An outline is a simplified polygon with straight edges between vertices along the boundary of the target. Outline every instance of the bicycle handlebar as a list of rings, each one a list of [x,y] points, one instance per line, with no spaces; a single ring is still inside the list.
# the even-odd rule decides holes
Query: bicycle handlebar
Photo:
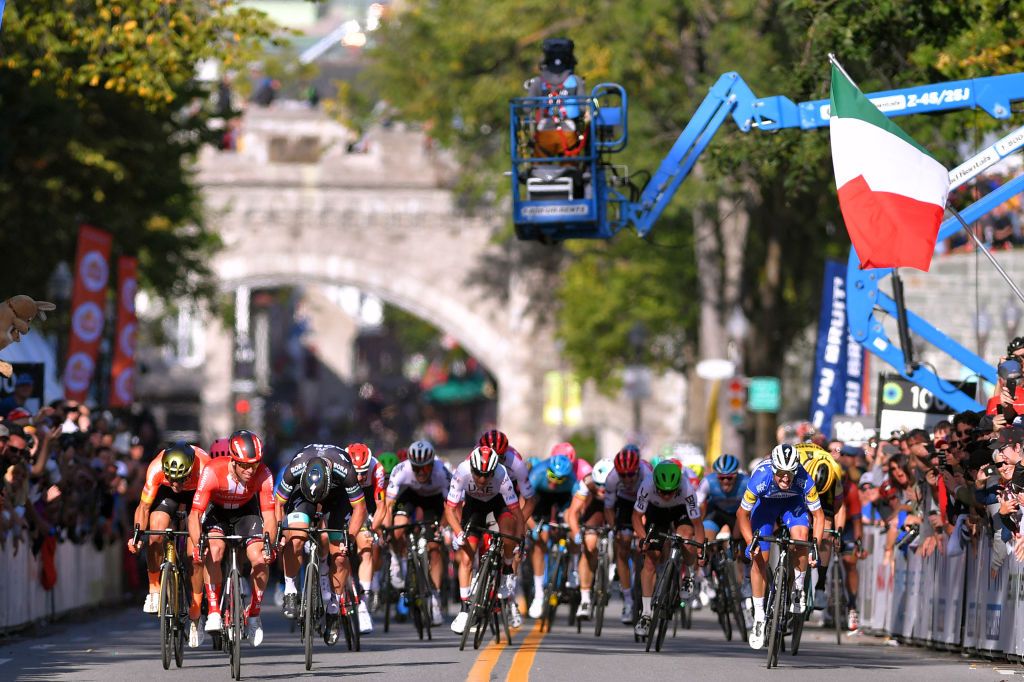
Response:
[[[521,543],[524,541],[524,537],[511,535],[492,530],[485,527],[473,525],[465,529],[467,533],[470,532],[476,532],[485,533],[495,538],[505,539],[513,541],[517,543]]]
[[[690,545],[699,548],[699,558],[704,559],[706,556],[706,542],[699,542],[689,538],[685,538],[674,533],[655,532],[653,531],[647,534],[646,539],[648,542],[653,539],[658,540],[667,541],[671,544]]]
[[[758,531],[754,536],[748,548],[748,552],[752,553],[753,548],[761,541],[777,544],[782,548],[791,546],[808,548],[813,556],[816,563],[818,560],[818,551],[817,542],[809,541],[796,540],[788,536],[762,536]]]

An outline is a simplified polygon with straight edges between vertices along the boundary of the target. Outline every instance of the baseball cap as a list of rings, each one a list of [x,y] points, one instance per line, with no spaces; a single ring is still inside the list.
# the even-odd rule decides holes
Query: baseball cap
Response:
[[[26,419],[31,419],[32,415],[27,409],[20,407],[15,407],[7,413],[7,420],[13,422]]]
[[[26,385],[34,385],[34,380],[32,376],[28,373],[22,373],[17,376],[15,385],[16,387]]]
[[[135,446],[141,446],[142,442],[140,437],[136,435],[133,435],[130,440],[130,446],[134,447]]]
[[[1024,428],[1012,426],[1000,430],[996,439],[992,441],[990,449],[994,451],[1001,449],[1008,446],[1024,443]]]

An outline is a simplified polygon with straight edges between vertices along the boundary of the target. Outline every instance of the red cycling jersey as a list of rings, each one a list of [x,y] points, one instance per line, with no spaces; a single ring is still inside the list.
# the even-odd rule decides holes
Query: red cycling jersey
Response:
[[[275,506],[273,487],[274,483],[272,474],[265,464],[261,462],[246,486],[235,478],[230,469],[231,459],[227,457],[213,458],[202,472],[193,500],[192,511],[205,512],[210,503],[228,509],[236,509],[247,503],[258,494],[261,511],[275,511]]]
[[[156,497],[157,492],[160,486],[171,486],[162,469],[162,457],[165,451],[161,451],[148,466],[145,484],[141,494],[141,501],[146,504],[152,504]],[[183,491],[196,490],[202,472],[211,459],[208,453],[198,447],[193,446],[195,454],[195,462],[192,470],[182,486]]]

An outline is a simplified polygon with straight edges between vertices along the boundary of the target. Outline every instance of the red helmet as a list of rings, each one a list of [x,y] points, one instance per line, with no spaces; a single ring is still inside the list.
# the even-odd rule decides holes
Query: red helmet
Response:
[[[260,438],[255,434],[247,430],[239,430],[232,434],[230,441],[230,454],[232,459],[237,462],[248,463],[261,462],[263,446]]]
[[[371,461],[372,453],[369,447],[362,443],[352,443],[346,448],[350,459],[356,472],[360,474],[364,473],[369,470]]]
[[[406,461],[408,458],[408,450],[405,448],[399,448],[395,453],[397,457],[399,462]]]
[[[615,457],[614,462],[615,470],[621,475],[627,475],[636,473],[640,465],[640,453],[639,449],[636,445],[628,444],[623,447]]]
[[[574,446],[568,442],[561,442],[552,447],[549,457],[553,457],[561,455],[568,457],[571,462],[575,462],[577,457]]]
[[[219,438],[212,443],[209,453],[212,459],[223,456],[230,456],[230,438]]]
[[[486,446],[494,450],[500,456],[504,457],[509,445],[508,437],[502,432],[498,430],[489,430],[480,437],[478,445],[482,446]]]
[[[482,445],[472,451],[469,458],[471,472],[477,475],[486,475],[492,473],[497,469],[499,456],[497,452],[488,446]]]

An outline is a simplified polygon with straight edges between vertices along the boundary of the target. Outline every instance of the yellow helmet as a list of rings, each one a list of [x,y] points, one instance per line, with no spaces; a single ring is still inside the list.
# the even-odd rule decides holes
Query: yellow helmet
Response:
[[[188,478],[194,466],[195,454],[193,447],[182,441],[178,441],[164,450],[162,455],[161,462],[162,469],[167,480],[173,482],[181,482]]]
[[[831,490],[836,482],[836,475],[834,469],[828,460],[828,456],[826,453],[825,458],[819,457],[813,457],[810,461],[805,464],[805,468],[812,479],[819,494],[823,494]]]
[[[809,460],[819,455],[824,455],[828,456],[828,452],[817,444],[810,442],[802,442],[804,443],[799,443],[794,446],[798,453],[802,464],[807,464]]]

